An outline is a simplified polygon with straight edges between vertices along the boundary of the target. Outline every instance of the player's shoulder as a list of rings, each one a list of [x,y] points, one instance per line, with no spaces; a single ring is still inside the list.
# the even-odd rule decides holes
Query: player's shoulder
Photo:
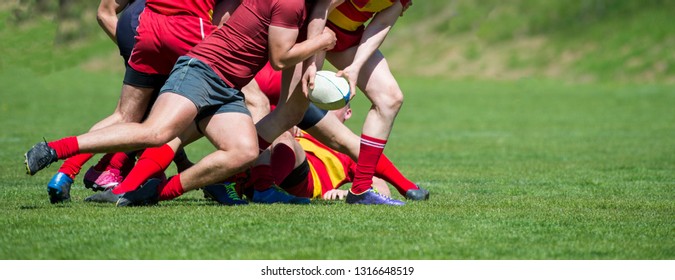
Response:
[[[292,9],[296,9],[300,8],[304,9],[306,5],[306,1],[304,0],[269,0],[271,5],[276,7]]]

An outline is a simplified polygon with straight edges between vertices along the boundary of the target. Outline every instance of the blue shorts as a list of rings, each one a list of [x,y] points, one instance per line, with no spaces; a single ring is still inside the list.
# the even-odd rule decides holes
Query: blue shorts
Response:
[[[244,94],[240,90],[230,87],[207,65],[198,59],[187,56],[180,56],[160,92],[160,93],[171,92],[185,97],[194,103],[198,111],[196,121],[212,116],[216,114],[234,112],[251,115],[245,104]]]

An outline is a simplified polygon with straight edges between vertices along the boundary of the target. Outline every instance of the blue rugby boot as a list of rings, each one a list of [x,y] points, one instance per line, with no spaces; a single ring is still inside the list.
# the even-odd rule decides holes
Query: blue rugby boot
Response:
[[[24,156],[25,158],[24,164],[25,162],[26,173],[32,176],[41,170],[47,167],[52,163],[58,161],[58,157],[56,151],[52,148],[48,146],[46,142],[40,142],[32,147]]]
[[[52,178],[49,182],[47,188],[51,204],[69,201],[70,197],[70,190],[73,180],[68,176],[64,173],[58,171]]]
[[[384,205],[401,206],[406,204],[404,202],[383,196],[372,188],[371,188],[361,194],[355,194],[350,190],[347,195],[346,199],[346,203],[351,204],[378,205]]]
[[[428,200],[429,198],[429,191],[417,185],[418,189],[411,189],[407,191],[405,197],[409,200]]]
[[[296,204],[310,204],[310,199],[302,197],[297,197],[290,194],[276,185],[274,185],[267,190],[263,191],[254,190],[253,197],[253,202],[258,203],[271,204],[275,203]]]
[[[249,203],[240,197],[237,193],[235,189],[235,183],[224,183],[222,184],[215,184],[207,186],[203,188],[204,197],[209,198],[221,204],[229,206],[240,205],[246,205]]]
[[[138,188],[136,190],[124,193],[117,201],[116,204],[117,207],[135,206],[141,206],[154,205],[158,203],[159,199],[159,188],[163,181],[157,178],[151,178]]]

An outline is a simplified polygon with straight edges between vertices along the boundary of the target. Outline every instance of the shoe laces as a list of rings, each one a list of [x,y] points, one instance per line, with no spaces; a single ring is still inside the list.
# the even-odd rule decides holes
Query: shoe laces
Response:
[[[235,189],[235,183],[225,183],[225,187],[228,197],[233,200],[241,200]]]
[[[46,163],[45,167],[42,169],[47,168],[48,168],[53,162],[50,157],[51,157],[51,152],[48,150],[52,147],[49,147],[47,140],[43,136],[43,141],[47,149],[47,150],[49,157],[42,157],[38,158],[38,163],[39,165],[43,165]]]
[[[387,200],[388,201],[393,201],[394,199],[390,197],[388,197],[379,192],[376,188],[372,187],[371,188],[371,189],[374,193],[383,198]]]

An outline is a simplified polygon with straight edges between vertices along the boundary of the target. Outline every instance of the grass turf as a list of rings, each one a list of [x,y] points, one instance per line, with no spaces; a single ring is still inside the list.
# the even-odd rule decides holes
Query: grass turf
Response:
[[[0,157],[0,259],[566,259],[675,259],[674,227],[675,147],[675,114],[671,113],[675,98],[674,86],[601,84],[571,85],[553,81],[531,80],[500,82],[404,79],[400,82],[407,98],[385,152],[407,176],[432,191],[428,202],[411,202],[401,208],[352,206],[343,203],[315,201],[311,206],[253,205],[242,207],[223,207],[203,199],[200,192],[191,192],[176,200],[153,207],[118,209],[110,205],[88,204],[81,201],[92,192],[83,188],[79,177],[72,191],[73,202],[52,206],[47,199],[46,184],[59,163],[31,177],[24,174],[23,153],[43,137],[50,140],[82,132],[113,109],[120,85],[118,73],[96,73],[74,68],[36,77],[28,69],[0,73],[0,125],[2,129]],[[358,131],[367,105],[361,92],[354,100],[355,117],[348,125]],[[200,141],[187,148],[191,158],[196,159],[212,151],[207,142]]]

